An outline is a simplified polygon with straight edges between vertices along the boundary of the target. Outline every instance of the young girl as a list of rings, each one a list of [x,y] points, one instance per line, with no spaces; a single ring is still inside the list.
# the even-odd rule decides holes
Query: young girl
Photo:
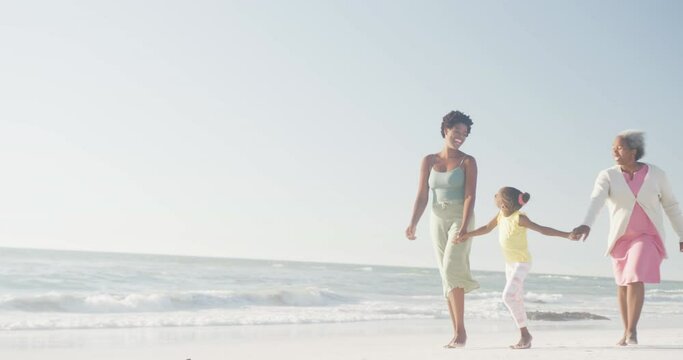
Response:
[[[457,237],[453,239],[453,243],[460,243],[471,237],[483,235],[491,232],[497,225],[499,229],[499,240],[506,262],[506,283],[503,293],[503,301],[511,313],[521,333],[521,337],[518,343],[509,347],[513,349],[527,349],[531,347],[532,337],[527,328],[527,319],[523,301],[523,286],[524,280],[529,271],[531,263],[531,257],[527,245],[527,228],[538,232],[544,235],[561,237],[575,240],[570,233],[539,225],[533,222],[524,214],[519,211],[521,207],[529,201],[530,195],[512,187],[502,187],[495,196],[496,205],[501,211],[486,225]]]

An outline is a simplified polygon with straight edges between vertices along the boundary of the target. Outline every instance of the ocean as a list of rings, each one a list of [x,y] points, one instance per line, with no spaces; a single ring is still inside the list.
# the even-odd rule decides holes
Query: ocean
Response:
[[[329,323],[418,319],[448,319],[437,269],[420,268],[199,257],[0,248],[0,331],[121,328],[223,326]],[[533,270],[526,282],[526,305],[532,321],[607,321],[620,321],[615,298],[615,287],[611,278],[537,274]],[[474,276],[482,287],[466,295],[466,316],[470,323],[478,319],[510,321],[510,317],[500,299],[504,281],[503,272],[474,271]],[[643,317],[683,320],[683,282],[665,281],[660,284],[647,286]]]

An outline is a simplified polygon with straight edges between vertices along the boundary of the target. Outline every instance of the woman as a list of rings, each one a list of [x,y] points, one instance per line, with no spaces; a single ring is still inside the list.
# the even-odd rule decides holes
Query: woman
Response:
[[[617,296],[624,328],[624,336],[616,343],[621,346],[638,343],[637,336],[637,326],[644,301],[644,283],[660,283],[660,264],[667,255],[663,244],[664,230],[662,209],[664,210],[679,238],[679,248],[683,253],[683,216],[671,189],[665,172],[654,165],[638,161],[644,156],[644,133],[639,131],[626,131],[619,134],[613,142],[612,152],[617,165],[600,172],[595,183],[589,208],[583,224],[573,230],[572,235],[585,239],[588,235],[597,215],[605,202],[607,202],[610,215],[610,228],[606,255],[611,255],[614,275],[617,286]]]
[[[470,133],[473,122],[467,115],[458,111],[450,111],[443,119],[441,126],[441,134],[444,139],[444,145],[440,152],[427,155],[422,160],[417,194],[410,223],[405,232],[408,240],[415,240],[416,227],[427,205],[430,188],[433,195],[430,223],[430,230],[445,295],[454,330],[453,339],[444,347],[453,348],[465,346],[467,338],[464,322],[464,294],[480,286],[472,277],[469,264],[471,240],[456,244],[450,241],[474,229],[474,210],[477,175],[477,167],[475,158],[459,150]]]

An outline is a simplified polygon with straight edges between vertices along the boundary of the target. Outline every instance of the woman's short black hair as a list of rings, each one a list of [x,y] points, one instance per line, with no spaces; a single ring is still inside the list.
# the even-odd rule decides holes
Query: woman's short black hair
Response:
[[[447,129],[451,129],[457,124],[463,124],[467,126],[468,131],[468,135],[470,134],[473,123],[469,116],[459,111],[451,111],[444,116],[441,126],[441,133],[442,137],[445,137],[445,133]]]

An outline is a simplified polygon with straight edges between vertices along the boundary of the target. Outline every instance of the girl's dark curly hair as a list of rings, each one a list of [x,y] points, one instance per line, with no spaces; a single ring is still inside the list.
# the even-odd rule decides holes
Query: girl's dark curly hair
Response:
[[[468,129],[468,136],[471,131],[471,127],[473,123],[469,116],[459,111],[451,111],[444,116],[441,126],[441,134],[445,139],[445,133],[447,129],[453,128],[456,124],[460,123],[466,125]]]

